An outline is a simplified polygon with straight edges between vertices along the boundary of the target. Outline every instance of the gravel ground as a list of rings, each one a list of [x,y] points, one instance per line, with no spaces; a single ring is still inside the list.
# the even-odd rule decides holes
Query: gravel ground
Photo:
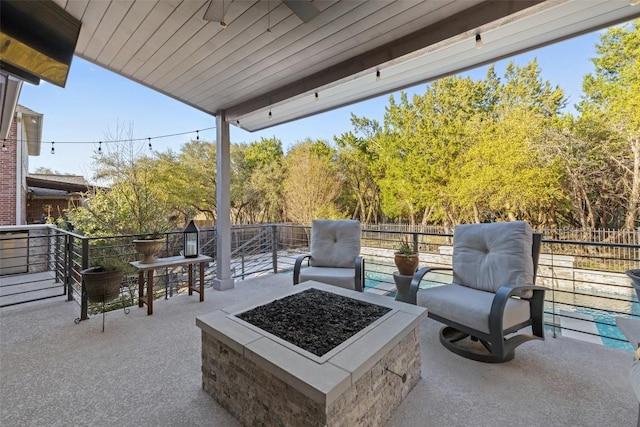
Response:
[[[331,293],[315,289],[309,289],[255,308],[236,316],[317,356],[322,356],[388,312],[389,308],[367,303]]]

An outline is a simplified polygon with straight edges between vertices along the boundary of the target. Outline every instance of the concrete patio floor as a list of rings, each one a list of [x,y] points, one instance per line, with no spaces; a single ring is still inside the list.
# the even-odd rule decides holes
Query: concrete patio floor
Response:
[[[100,315],[75,325],[74,320],[79,314],[79,305],[59,298],[0,309],[0,426],[105,426],[129,424],[139,426],[236,426],[240,424],[201,389],[200,331],[195,325],[195,317],[222,307],[278,294],[291,286],[291,275],[269,275],[261,278],[237,282],[235,289],[224,291],[206,290],[205,301],[199,304],[197,296],[181,295],[154,303],[154,315],[146,316],[146,308],[133,307],[127,316],[120,310],[107,313],[104,333]],[[543,342],[529,342],[519,347],[514,360],[504,364],[491,365],[467,360],[447,351],[438,341],[439,323],[427,318],[421,324],[422,379],[388,421],[389,426],[635,426],[639,407],[628,379],[633,354],[563,337],[549,337]]]

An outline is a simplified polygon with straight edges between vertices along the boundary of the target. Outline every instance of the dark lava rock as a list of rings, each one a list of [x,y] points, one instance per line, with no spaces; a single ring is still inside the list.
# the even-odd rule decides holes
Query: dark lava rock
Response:
[[[316,289],[308,289],[247,311],[235,316],[245,321],[318,356],[322,356],[391,310],[386,307],[364,302]]]

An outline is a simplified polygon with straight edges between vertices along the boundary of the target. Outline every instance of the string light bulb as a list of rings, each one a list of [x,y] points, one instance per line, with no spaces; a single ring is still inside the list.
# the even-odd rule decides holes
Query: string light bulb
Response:
[[[6,145],[6,139],[3,139],[2,147],[2,151],[7,151],[8,149]]]
[[[318,92],[315,92],[315,102],[319,102],[319,96]]]
[[[269,120],[272,120],[272,112],[270,109],[268,115]]]
[[[478,49],[482,48],[483,44],[483,42],[480,34],[479,33],[475,35],[475,45],[476,49]]]
[[[51,154],[55,154],[55,150],[54,145],[56,143],[52,141],[51,144]]]
[[[99,142],[98,153],[102,154],[102,150],[101,146],[102,142],[101,141]]]
[[[267,27],[266,31],[267,33],[271,33],[270,18],[270,2],[271,1],[267,0]]]
[[[225,7],[224,0],[222,0],[222,18],[220,22],[219,23],[220,25],[223,29],[227,27],[227,23],[224,20],[224,9]]]
[[[148,147],[151,152],[152,149],[151,139],[149,136],[148,141]]]
[[[200,131],[196,130],[196,135],[197,133],[196,140],[199,141],[199,132]]]
[[[379,82],[381,79],[381,75],[380,70],[377,70],[376,73],[376,82]]]

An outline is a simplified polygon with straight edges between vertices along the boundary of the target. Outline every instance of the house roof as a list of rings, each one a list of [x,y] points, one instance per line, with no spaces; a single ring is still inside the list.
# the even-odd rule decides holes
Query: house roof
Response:
[[[282,1],[206,0],[139,1],[93,0],[77,1],[53,0],[82,23],[75,51],[76,55],[212,115],[224,110],[227,121],[248,130],[254,131],[395,91],[577,35],[629,20],[640,15],[640,6],[631,6],[629,0],[512,0],[490,1],[475,0],[375,1],[312,1],[317,13],[306,23]],[[483,47],[476,50],[475,35],[481,34]],[[226,28],[212,19],[225,21]]]
[[[68,198],[71,193],[70,191],[53,189],[36,187],[29,187],[28,191],[29,195],[41,198],[56,198],[63,199]]]
[[[73,175],[60,175],[38,174],[29,174],[26,179],[27,183],[27,186],[35,191],[43,192],[44,189],[53,190],[61,190],[65,192],[83,192],[88,191],[90,187],[83,176]]]

